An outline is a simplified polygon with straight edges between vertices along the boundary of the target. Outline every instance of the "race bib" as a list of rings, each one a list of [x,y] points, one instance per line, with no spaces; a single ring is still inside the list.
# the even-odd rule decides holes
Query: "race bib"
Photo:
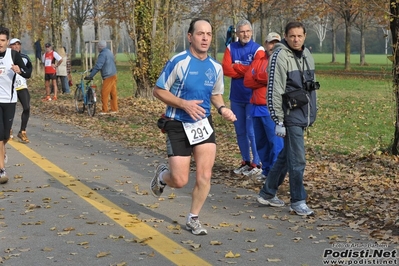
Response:
[[[52,66],[52,60],[50,59],[45,59],[45,66]]]
[[[6,73],[6,67],[4,66],[0,66],[0,75],[5,75]]]
[[[201,142],[208,139],[211,135],[213,133],[213,129],[210,124],[208,118],[206,118],[194,123],[182,123],[187,137],[190,143],[190,145],[193,145]]]

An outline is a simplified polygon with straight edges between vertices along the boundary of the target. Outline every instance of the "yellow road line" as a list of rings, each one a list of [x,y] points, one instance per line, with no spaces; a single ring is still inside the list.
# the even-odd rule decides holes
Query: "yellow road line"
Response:
[[[15,141],[9,141],[8,144],[17,150],[42,169],[83,199],[103,213],[132,234],[136,236],[138,240],[143,241],[166,258],[177,265],[200,265],[198,266],[212,265],[159,232],[150,226],[139,220],[136,215],[127,212],[106,198],[94,191],[89,187],[85,185],[51,162],[34,151],[26,145]]]

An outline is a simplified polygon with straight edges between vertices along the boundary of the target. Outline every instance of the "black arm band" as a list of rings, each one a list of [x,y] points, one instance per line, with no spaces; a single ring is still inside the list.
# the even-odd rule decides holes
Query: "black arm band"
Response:
[[[222,115],[221,110],[222,108],[226,108],[227,107],[223,105],[221,106],[217,109],[217,110],[220,115]]]

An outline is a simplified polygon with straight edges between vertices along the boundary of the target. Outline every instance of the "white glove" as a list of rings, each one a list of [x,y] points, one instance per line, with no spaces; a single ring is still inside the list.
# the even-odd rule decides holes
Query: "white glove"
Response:
[[[286,129],[282,123],[281,124],[277,124],[275,128],[275,134],[280,137],[285,137],[286,133]]]

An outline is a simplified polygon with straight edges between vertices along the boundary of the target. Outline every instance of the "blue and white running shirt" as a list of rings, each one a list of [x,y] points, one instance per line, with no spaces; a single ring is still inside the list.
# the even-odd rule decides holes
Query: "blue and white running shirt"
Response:
[[[224,84],[222,66],[215,60],[209,56],[205,59],[201,60],[193,56],[188,49],[172,57],[166,64],[161,74],[156,83],[157,87],[170,91],[173,95],[186,100],[203,100],[200,106],[205,109],[207,118],[211,112],[211,95],[223,94],[224,90]],[[183,109],[167,106],[165,115],[170,118],[178,121],[191,123],[196,122]]]

